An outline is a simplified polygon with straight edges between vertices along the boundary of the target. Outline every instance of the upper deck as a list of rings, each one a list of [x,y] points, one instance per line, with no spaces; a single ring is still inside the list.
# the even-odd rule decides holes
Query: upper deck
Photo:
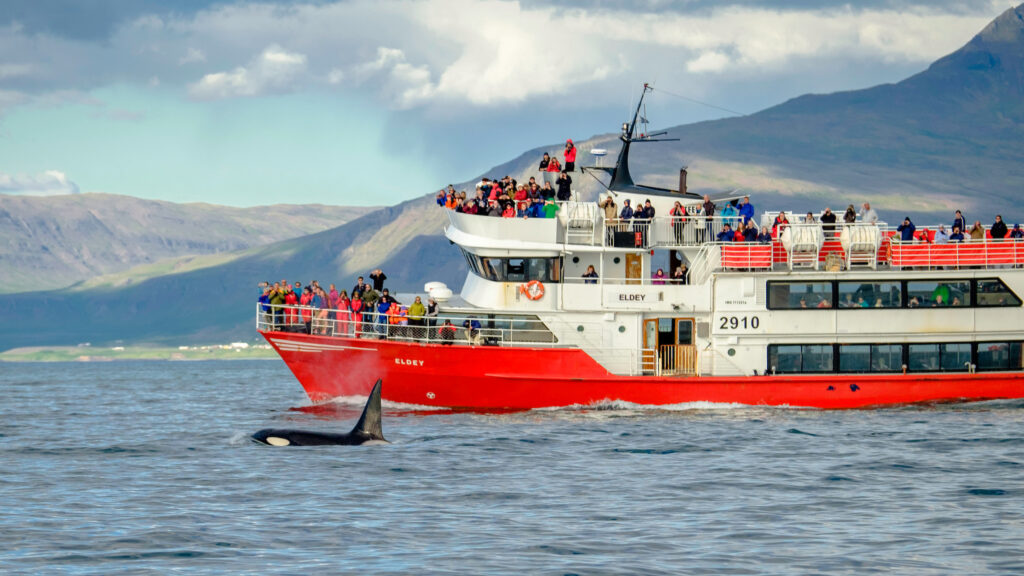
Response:
[[[986,226],[986,238],[961,242],[934,243],[934,226],[920,228],[913,241],[900,241],[897,230],[884,223],[791,224],[780,229],[773,229],[771,242],[718,241],[726,225],[734,225],[739,218],[717,216],[709,218],[691,212],[683,219],[669,216],[631,220],[607,219],[595,203],[565,202],[557,218],[497,218],[450,211],[446,236],[461,247],[479,255],[551,256],[590,252],[612,253],[675,250],[685,255],[690,264],[688,284],[702,284],[716,272],[826,271],[840,273],[865,270],[926,270],[995,269],[1024,266],[1024,243],[1018,239],[992,239]],[[603,278],[600,283],[643,282],[643,278]],[[772,214],[763,214],[762,222],[770,221]]]

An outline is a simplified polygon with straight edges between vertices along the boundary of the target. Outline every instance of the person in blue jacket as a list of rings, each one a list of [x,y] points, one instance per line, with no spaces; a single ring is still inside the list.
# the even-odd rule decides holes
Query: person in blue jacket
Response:
[[[754,215],[754,209],[753,205],[749,202],[749,196],[745,196],[741,201],[739,209],[739,214],[742,218],[744,225],[748,224]]]
[[[388,321],[387,320],[387,313],[391,305],[395,301],[390,295],[388,289],[384,288],[377,304],[376,331],[380,334],[385,334]]]
[[[911,221],[909,217],[905,217],[903,224],[896,228],[901,234],[901,241],[905,242],[909,242],[913,241],[916,227]]]
[[[630,205],[630,200],[626,199],[623,203],[624,204],[623,208],[620,213],[620,219],[624,220],[628,220],[633,218],[634,211]]]
[[[720,231],[716,237],[718,242],[733,242],[735,239],[735,234],[732,230],[729,224],[724,224],[721,233]]]

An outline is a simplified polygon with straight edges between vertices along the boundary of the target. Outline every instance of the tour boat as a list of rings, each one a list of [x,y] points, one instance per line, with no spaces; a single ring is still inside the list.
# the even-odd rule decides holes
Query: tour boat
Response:
[[[686,169],[680,171],[679,191],[634,184],[627,165],[631,143],[657,141],[658,135],[637,131],[643,96],[630,123],[623,124],[620,150],[615,167],[584,169],[606,174],[608,191],[620,211],[626,199],[635,207],[649,199],[659,215],[649,221],[608,218],[596,202],[565,201],[555,218],[497,218],[449,211],[445,235],[465,257],[469,270],[459,296],[440,283],[427,283],[424,292],[439,301],[439,315],[420,326],[401,318],[354,324],[347,315],[313,321],[312,333],[285,320],[295,315],[257,308],[257,329],[272,344],[314,403],[344,396],[366,396],[380,377],[385,400],[405,404],[474,409],[527,409],[623,402],[647,406],[711,403],[841,409],[924,403],[1024,398],[1023,340],[1024,242],[989,238],[961,243],[935,243],[928,231],[907,242],[882,222],[796,223],[774,229],[771,243],[715,242],[724,225],[736,217],[705,217],[699,210],[704,198],[686,191]],[[672,280],[670,272],[682,263],[689,264],[684,283]],[[667,215],[677,200],[687,209],[685,219]],[[725,193],[713,199],[720,209],[737,194]],[[769,226],[776,214],[768,212],[758,222]],[[651,278],[658,267],[666,270],[666,278]],[[592,265],[598,277],[582,277]]]

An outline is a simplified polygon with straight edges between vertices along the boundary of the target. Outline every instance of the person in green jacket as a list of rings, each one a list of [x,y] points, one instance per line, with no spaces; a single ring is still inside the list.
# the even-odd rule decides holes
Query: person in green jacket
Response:
[[[425,337],[425,331],[423,328],[425,325],[426,308],[422,302],[420,297],[416,296],[413,303],[409,306],[407,314],[408,318],[408,325],[412,333],[413,338],[419,339]]]
[[[542,209],[545,218],[555,218],[559,207],[552,199],[547,199]]]
[[[284,308],[286,295],[285,294],[285,289],[281,286],[279,282],[275,282],[269,295],[268,302],[271,306],[274,321],[274,330],[279,330],[283,328]]]

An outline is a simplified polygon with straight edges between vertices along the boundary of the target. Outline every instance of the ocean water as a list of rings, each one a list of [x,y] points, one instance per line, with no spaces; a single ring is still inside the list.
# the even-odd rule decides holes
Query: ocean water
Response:
[[[249,442],[248,434],[270,426],[348,431],[362,406],[338,403],[311,409],[297,382],[280,361],[180,363],[0,364],[0,573],[9,574],[524,574],[1007,574],[1024,572],[1024,401],[836,412],[750,407],[680,406],[665,411],[618,405],[498,414],[386,409],[383,429],[392,445],[368,447],[271,448]]]

